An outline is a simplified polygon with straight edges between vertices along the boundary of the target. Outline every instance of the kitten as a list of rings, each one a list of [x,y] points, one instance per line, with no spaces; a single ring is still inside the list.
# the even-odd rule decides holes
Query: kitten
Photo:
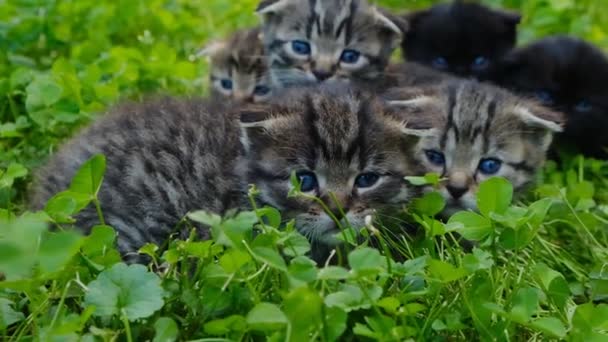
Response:
[[[322,199],[340,225],[362,228],[366,216],[400,209],[417,191],[404,180],[404,176],[420,173],[411,157],[418,135],[423,134],[428,127],[416,126],[416,119],[400,116],[384,108],[381,102],[340,85],[307,90],[295,89],[282,95],[276,103],[234,108],[192,100],[169,99],[119,107],[63,147],[40,173],[34,202],[39,209],[52,194],[66,188],[78,167],[94,154],[103,153],[107,156],[107,171],[99,196],[106,222],[119,232],[118,245],[120,251],[131,256],[145,243],[150,242],[160,245],[189,211],[202,209],[221,214],[232,208],[241,208],[246,201],[246,184],[255,184],[260,191],[260,205],[270,205],[279,209],[287,219],[295,218],[297,229],[311,240],[313,245],[328,246],[337,243],[333,235],[339,232],[338,225],[317,201],[301,197],[287,197],[292,187],[290,177],[294,172],[301,184],[301,192]],[[78,215],[78,226],[86,228],[99,223],[94,209],[88,208]],[[209,234],[202,229],[200,238],[208,238]],[[241,122],[235,117],[234,112],[241,113]]]
[[[608,128],[608,88],[606,84],[608,77],[608,59],[599,49],[577,38],[558,36],[540,40],[525,47],[515,50],[506,57],[500,71],[495,78],[497,83],[513,90],[535,97],[545,105],[566,114],[567,120],[565,131],[557,136],[557,146],[574,148],[589,156],[600,158],[608,158],[608,136],[605,132]]]
[[[283,86],[306,83],[319,83],[331,79],[355,79],[369,81],[379,77],[387,65],[391,54],[398,45],[407,26],[402,20],[380,12],[376,7],[370,5],[364,0],[263,0],[256,11],[263,18],[263,40],[268,54],[272,79],[273,83]]]
[[[513,48],[516,42],[517,26],[521,18],[519,14],[492,9],[476,3],[468,3],[457,1],[450,4],[439,4],[428,9],[414,12],[405,16],[410,25],[410,29],[406,33],[402,45],[403,55],[408,60],[430,66],[438,70],[451,73],[463,77],[472,77],[485,80],[500,58]]]
[[[500,88],[471,81],[449,81],[441,85],[425,89],[402,88],[389,91],[385,96],[396,106],[413,115],[420,115],[434,121],[435,133],[421,139],[416,149],[415,156],[424,167],[426,172],[439,173],[445,180],[440,186],[439,191],[446,201],[446,208],[443,214],[447,216],[461,210],[476,209],[476,193],[479,183],[493,176],[502,176],[511,182],[516,192],[520,191],[533,180],[535,173],[542,166],[554,132],[560,132],[563,119],[561,115],[531,101],[516,96]]]
[[[237,31],[228,39],[211,43],[201,50],[198,55],[208,57],[210,62],[210,72],[211,90],[213,96],[222,96],[244,102],[258,102],[267,100],[271,93],[271,87],[267,64],[262,43],[260,39],[260,30],[256,29]]]

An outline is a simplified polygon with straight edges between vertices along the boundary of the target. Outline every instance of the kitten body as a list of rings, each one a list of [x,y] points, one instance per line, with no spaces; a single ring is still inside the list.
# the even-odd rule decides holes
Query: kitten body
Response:
[[[399,209],[416,193],[403,177],[419,173],[411,156],[416,140],[414,122],[384,109],[380,101],[368,98],[341,85],[337,87],[302,90],[296,89],[281,96],[278,102],[250,107],[228,107],[197,100],[169,99],[119,107],[101,119],[61,149],[38,175],[33,204],[39,209],[54,193],[67,188],[72,177],[81,164],[95,154],[104,153],[107,158],[107,170],[99,196],[106,223],[117,229],[119,250],[136,261],[142,261],[133,253],[146,242],[162,244],[187,212],[201,209],[221,214],[232,208],[242,208],[246,201],[246,184],[255,184],[260,191],[259,204],[277,207],[286,219],[295,219],[297,229],[315,244],[329,246],[336,243],[333,235],[339,232],[339,227],[363,228],[366,216]],[[89,228],[99,222],[94,208],[87,208],[77,216],[79,227]],[[294,172],[301,183],[301,192],[309,196],[287,197],[292,188],[290,177]],[[326,203],[329,213],[310,196],[318,197]],[[199,231],[200,238],[208,238],[209,234],[204,228]]]
[[[476,193],[480,182],[495,176],[504,177],[512,183],[517,193],[533,181],[535,173],[543,164],[547,150],[551,142],[553,133],[560,130],[563,119],[560,115],[531,101],[518,97],[500,88],[471,81],[453,80],[434,87],[423,89],[402,88],[389,91],[386,96],[395,105],[413,115],[417,113],[432,121],[436,129],[434,133],[421,139],[416,148],[415,157],[424,167],[426,172],[438,173],[444,179],[438,190],[446,201],[446,208],[443,214],[447,216],[459,210],[476,209]]]
[[[260,3],[257,11],[263,18],[263,40],[268,55],[273,83],[283,86],[307,83],[317,83],[332,79],[343,79],[374,80],[379,77],[387,65],[391,54],[398,45],[407,26],[401,19],[383,13],[363,0],[265,0]]]
[[[503,86],[526,95],[535,97],[545,105],[566,114],[567,120],[565,131],[557,136],[556,142],[558,146],[568,147],[593,157],[607,158],[608,137],[605,133],[608,128],[608,88],[606,84],[608,77],[608,58],[596,47],[580,39],[563,36],[556,36],[542,39],[527,46],[515,50],[505,58],[499,72],[495,77],[495,82]]]
[[[231,99],[242,102],[260,102],[268,99],[272,91],[266,58],[262,42],[260,38],[260,30],[258,28],[238,31],[226,40],[213,42],[209,44],[199,52],[199,56],[207,56],[210,63],[210,78],[212,95]]]
[[[486,79],[501,57],[514,47],[516,40],[516,27],[521,18],[518,14],[491,9],[480,4],[457,1],[453,3],[436,5],[428,9],[414,12],[405,16],[410,25],[410,29],[406,32],[402,45],[404,57],[409,61],[417,62],[434,68],[438,70],[466,77],[473,77],[479,79]]]

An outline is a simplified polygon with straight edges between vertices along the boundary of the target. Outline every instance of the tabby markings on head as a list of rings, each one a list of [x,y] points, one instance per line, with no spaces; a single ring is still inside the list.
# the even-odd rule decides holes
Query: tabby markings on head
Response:
[[[261,2],[257,11],[263,18],[263,40],[269,56],[272,79],[275,84],[284,85],[319,82],[334,78],[341,79],[356,79],[371,80],[377,78],[386,66],[393,50],[398,46],[407,25],[399,19],[391,18],[363,0],[271,0]]]
[[[395,107],[412,114],[428,117],[436,128],[435,134],[422,138],[416,148],[416,157],[425,168],[425,172],[434,172],[439,174],[446,180],[441,183],[439,190],[445,199],[447,204],[444,214],[449,215],[458,210],[476,209],[476,193],[479,183],[493,176],[504,177],[512,183],[516,191],[520,191],[534,179],[535,172],[543,165],[554,132],[561,132],[562,116],[531,101],[516,96],[500,88],[471,81],[449,81],[440,86],[426,89],[395,89],[388,92],[386,96]]]
[[[199,52],[199,56],[207,56],[210,61],[210,76],[212,92],[215,96],[223,96],[241,102],[258,102],[267,100],[272,92],[269,73],[262,43],[260,39],[260,29],[251,29],[236,32],[227,40],[211,42]]]

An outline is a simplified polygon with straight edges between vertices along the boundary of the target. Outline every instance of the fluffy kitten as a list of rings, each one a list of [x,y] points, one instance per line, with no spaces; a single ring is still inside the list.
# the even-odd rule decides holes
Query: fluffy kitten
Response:
[[[449,81],[439,86],[426,89],[397,89],[389,91],[386,96],[396,106],[413,115],[420,115],[434,121],[435,133],[421,139],[416,149],[415,156],[428,172],[435,172],[445,179],[439,190],[446,201],[445,215],[450,215],[456,211],[476,208],[475,196],[479,183],[492,176],[500,176],[509,180],[517,192],[531,182],[535,173],[544,164],[546,152],[551,142],[553,133],[560,131],[563,118],[558,114],[534,102],[516,96],[500,88],[471,81]]]
[[[63,147],[40,173],[34,202],[39,209],[52,194],[66,188],[78,167],[94,154],[103,153],[107,156],[107,171],[99,196],[106,222],[119,232],[118,247],[121,252],[132,254],[146,242],[161,244],[189,211],[202,209],[221,214],[246,202],[246,183],[256,184],[261,193],[260,202],[278,208],[285,218],[295,218],[297,229],[314,243],[323,246],[335,243],[333,235],[339,231],[338,225],[362,228],[366,215],[397,210],[416,192],[404,181],[404,176],[420,173],[411,157],[418,135],[426,131],[423,126],[416,126],[416,118],[407,118],[386,110],[381,102],[340,86],[305,90],[296,89],[284,94],[278,102],[250,107],[228,108],[199,101],[169,99],[119,107]],[[290,178],[293,172],[300,180],[302,193],[322,199],[330,209],[337,222],[315,201],[304,197],[287,197],[292,187]],[[89,207],[78,215],[78,225],[86,229],[98,223],[95,210]],[[201,238],[208,238],[208,232],[200,230]],[[230,113],[241,113],[241,121]]]
[[[221,96],[244,102],[258,102],[266,100],[271,94],[271,87],[267,64],[262,43],[260,39],[260,29],[250,29],[235,32],[229,39],[213,42],[209,44],[199,52],[199,56],[205,56],[209,58],[210,64],[210,76],[212,95]]]
[[[407,26],[403,21],[382,13],[375,7],[371,6],[364,0],[263,0],[256,11],[263,17],[263,39],[269,58],[272,79],[274,83],[281,85],[322,82],[329,79],[348,79],[371,80],[376,79],[385,68],[393,51],[402,39],[402,32]]]
[[[501,85],[530,96],[536,96],[543,104],[567,114],[567,122],[564,133],[557,136],[557,145],[572,148],[592,157],[607,158],[608,138],[606,131],[608,127],[608,88],[606,84],[608,77],[608,59],[599,49],[579,39],[561,36],[542,39],[523,48],[517,49],[507,56],[495,81]]]
[[[407,60],[421,63],[439,70],[465,77],[473,77],[484,80],[501,57],[514,47],[516,40],[516,28],[521,19],[519,14],[492,9],[476,3],[468,3],[457,1],[450,4],[439,4],[428,9],[414,12],[406,15],[411,28],[406,32],[402,47],[404,56]]]

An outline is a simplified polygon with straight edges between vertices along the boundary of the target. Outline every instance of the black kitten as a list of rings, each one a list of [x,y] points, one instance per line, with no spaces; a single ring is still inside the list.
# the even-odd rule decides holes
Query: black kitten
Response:
[[[406,33],[402,47],[404,56],[408,61],[412,61],[427,65],[439,70],[465,77],[474,77],[480,79],[486,79],[488,74],[498,60],[514,47],[516,40],[517,26],[521,18],[519,14],[491,9],[476,3],[465,3],[458,1],[450,4],[439,4],[428,9],[411,13],[405,16],[410,25],[410,30]]]
[[[496,82],[510,89],[537,97],[543,104],[565,113],[568,121],[564,133],[559,135],[556,144],[563,148],[570,148],[591,157],[608,158],[607,148],[608,148],[608,113],[608,59],[599,49],[588,43],[576,38],[560,36],[543,39],[525,47],[515,50],[507,56],[495,78]]]

